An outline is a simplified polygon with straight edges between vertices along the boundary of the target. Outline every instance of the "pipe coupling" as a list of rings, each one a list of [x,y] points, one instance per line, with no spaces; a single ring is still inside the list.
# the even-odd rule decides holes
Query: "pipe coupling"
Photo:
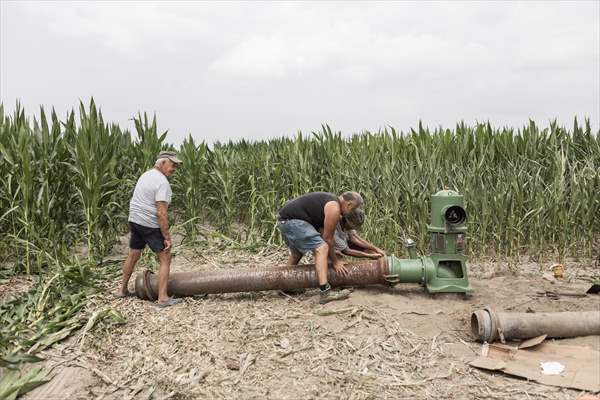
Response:
[[[502,327],[495,312],[491,308],[487,307],[483,309],[473,312],[471,316],[471,332],[479,341],[491,343],[499,338],[503,344],[505,340]]]
[[[153,274],[149,269],[145,269],[142,274],[138,274],[135,281],[135,293],[138,298],[145,300],[150,300],[154,301],[158,299],[157,295],[153,290],[150,281],[151,277]]]

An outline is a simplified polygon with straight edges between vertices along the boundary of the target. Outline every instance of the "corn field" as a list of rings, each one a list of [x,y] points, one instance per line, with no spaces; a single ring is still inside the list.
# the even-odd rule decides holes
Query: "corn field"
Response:
[[[41,273],[50,260],[65,257],[76,248],[85,249],[89,262],[100,261],[119,235],[125,234],[128,203],[137,177],[151,166],[157,153],[164,148],[178,151],[185,164],[172,179],[174,197],[171,217],[183,224],[187,240],[197,240],[199,224],[210,224],[239,243],[255,245],[281,244],[275,225],[275,211],[288,199],[310,191],[323,190],[336,193],[356,189],[365,196],[367,219],[362,234],[388,251],[401,255],[403,237],[416,238],[422,251],[427,251],[426,225],[429,220],[429,195],[445,187],[464,193],[469,217],[468,251],[473,256],[513,257],[525,254],[535,257],[556,256],[594,257],[600,232],[600,134],[593,131],[588,120],[565,128],[553,123],[542,129],[532,121],[520,129],[494,128],[487,123],[469,127],[462,122],[452,129],[418,127],[402,133],[390,128],[375,133],[365,132],[346,137],[326,126],[311,134],[257,141],[246,140],[208,145],[189,136],[177,149],[166,142],[166,132],[157,132],[157,121],[139,113],[135,118],[135,134],[107,122],[92,100],[87,107],[81,104],[79,112],[69,111],[64,119],[41,109],[35,117],[28,117],[19,105],[11,116],[0,106],[0,229],[5,234],[0,244],[0,266],[14,272]]]
[[[9,116],[0,103],[0,190],[0,280],[22,273],[37,277],[32,289],[0,304],[0,398],[15,398],[50,379],[47,370],[22,366],[43,360],[35,354],[83,328],[84,334],[98,324],[105,326],[124,323],[123,317],[113,309],[95,310],[87,305],[119,272],[119,263],[103,261],[118,237],[126,233],[128,205],[137,177],[152,166],[160,150],[177,150],[184,164],[172,178],[174,196],[170,216],[189,242],[201,241],[208,230],[229,239],[228,243],[255,248],[282,244],[275,223],[275,213],[288,199],[310,191],[322,190],[338,193],[348,190],[357,190],[365,197],[367,218],[362,235],[391,253],[401,254],[403,238],[415,238],[424,253],[428,247],[426,225],[429,221],[429,195],[447,186],[464,194],[469,217],[468,250],[471,257],[498,257],[512,259],[525,255],[535,258],[598,257],[600,235],[600,132],[593,132],[588,119],[582,126],[575,120],[570,130],[553,123],[541,130],[532,120],[522,129],[496,129],[487,124],[470,126],[460,123],[453,129],[428,129],[420,126],[403,133],[390,128],[376,133],[365,132],[347,137],[325,125],[312,134],[258,141],[238,141],[211,145],[188,136],[178,149],[166,142],[167,132],[158,132],[156,119],[140,113],[134,118],[135,134],[106,122],[93,101],[60,119],[54,110],[48,116],[42,108],[35,117],[28,117],[20,106]]]

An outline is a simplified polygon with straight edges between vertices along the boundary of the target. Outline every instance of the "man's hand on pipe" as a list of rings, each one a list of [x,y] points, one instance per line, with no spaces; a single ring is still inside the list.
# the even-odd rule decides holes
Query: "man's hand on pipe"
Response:
[[[333,267],[336,273],[342,276],[346,276],[348,273],[348,271],[341,260],[336,260],[333,265]]]

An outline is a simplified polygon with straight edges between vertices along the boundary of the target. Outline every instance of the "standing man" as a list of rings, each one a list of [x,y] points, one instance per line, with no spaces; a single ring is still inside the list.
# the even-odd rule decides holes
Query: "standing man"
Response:
[[[171,254],[171,237],[169,231],[169,225],[167,209],[171,200],[172,192],[168,179],[183,162],[176,157],[176,153],[171,151],[161,151],[158,156],[154,168],[144,173],[138,180],[130,204],[128,221],[130,230],[129,252],[123,266],[123,276],[120,290],[115,296],[120,297],[129,296],[128,285],[129,280],[145,246],[148,245],[157,256],[159,260],[159,274],[158,307],[166,307],[180,303],[183,299],[168,298],[167,287],[170,270]]]
[[[315,265],[320,287],[320,303],[324,304],[331,301],[346,299],[349,295],[349,291],[332,292],[327,276],[327,258],[331,259],[335,272],[342,275],[347,274],[347,270],[335,253],[333,239],[335,229],[342,216],[363,205],[363,198],[357,192],[345,192],[339,197],[331,193],[323,192],[313,192],[298,197],[287,202],[278,212],[278,227],[282,234],[284,240],[290,251],[287,265],[297,265],[304,254],[309,251],[313,252],[315,260]],[[318,234],[321,229],[323,234]]]

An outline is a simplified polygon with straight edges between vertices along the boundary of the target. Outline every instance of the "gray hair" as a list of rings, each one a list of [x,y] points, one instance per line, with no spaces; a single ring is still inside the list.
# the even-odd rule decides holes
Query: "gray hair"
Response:
[[[168,158],[164,157],[162,158],[158,158],[156,161],[154,166],[156,167],[160,167],[165,161],[169,160]]]
[[[362,197],[358,192],[352,191],[348,191],[346,192],[345,192],[341,195],[344,200],[350,202],[354,204],[358,207],[364,206],[364,202]]]
[[[365,219],[365,215],[364,211],[360,208],[356,208],[348,213],[349,214],[344,215],[343,219],[346,223],[351,229],[359,229],[363,224]]]

